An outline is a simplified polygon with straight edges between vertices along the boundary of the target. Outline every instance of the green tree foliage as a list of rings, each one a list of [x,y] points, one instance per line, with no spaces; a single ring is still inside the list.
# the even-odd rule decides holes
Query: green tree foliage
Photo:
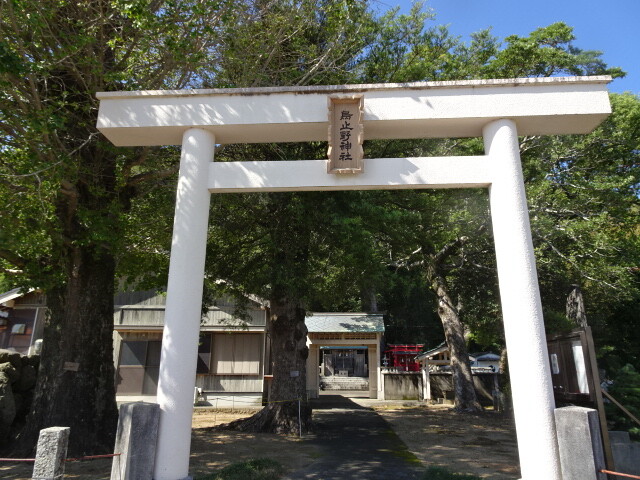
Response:
[[[241,19],[234,29],[227,32],[224,38],[225,52],[212,84],[218,87],[252,87],[358,83],[357,70],[362,61],[362,53],[374,40],[373,32],[379,26],[369,8],[367,1],[323,0],[319,1],[301,0],[282,0],[265,3],[266,8],[257,15]]]
[[[487,198],[484,192],[364,192],[314,196],[302,218],[312,223],[310,239],[323,239],[309,245],[308,288],[300,303],[318,308],[329,305],[371,307],[371,291],[376,301],[390,312],[393,302],[388,296],[400,277],[397,272],[418,269],[425,274],[432,271],[438,252],[447,253],[439,264],[441,281],[464,321],[468,335],[480,345],[498,347],[503,344]],[[303,42],[314,36],[300,33],[311,31],[290,25],[278,29],[279,36],[270,37],[277,45],[260,44],[260,51],[271,52],[267,59],[248,53],[251,41],[235,40],[245,54],[232,57],[225,86],[263,85],[257,78],[269,78],[271,84],[329,83],[434,80],[570,74],[623,74],[618,69],[610,69],[601,61],[599,52],[585,52],[572,45],[574,38],[570,27],[560,23],[536,30],[527,37],[508,37],[504,46],[487,31],[476,33],[468,45],[451,36],[445,27],[428,27],[430,16],[416,7],[412,15],[400,16],[392,12],[366,27],[355,26],[366,41],[352,44],[349,59],[338,68],[309,78],[304,69],[288,71],[292,64],[318,65],[306,59],[328,58],[331,47],[324,56]],[[405,141],[366,142],[366,155],[371,157],[482,154],[482,145],[476,140],[450,140],[446,141]],[[552,142],[571,144],[581,137],[542,139],[523,139],[523,160],[540,169],[540,177],[528,177],[534,203],[538,198],[536,179],[546,183],[549,165],[535,159]],[[569,245],[565,231],[556,231],[554,219],[545,210],[546,227],[534,231],[544,236],[552,233]],[[311,156],[300,156],[300,148],[275,151],[268,158],[323,158],[318,148]],[[268,264],[267,250],[261,249],[258,257],[247,255],[255,260],[252,267],[244,270],[255,281],[260,270],[255,263]],[[240,57],[261,59],[261,77],[240,61]],[[277,15],[254,27],[268,29],[281,18]],[[247,155],[226,148],[225,158],[242,159]],[[553,278],[568,285],[579,280],[560,279],[560,270],[553,268]],[[292,29],[298,32],[297,42],[282,41]],[[396,327],[397,338],[410,338],[406,329]],[[404,322],[393,315],[388,321],[401,326]],[[338,209],[322,209],[329,204],[339,205]],[[333,45],[328,39],[317,45]],[[587,244],[577,247],[583,254]],[[541,145],[536,152],[530,144]],[[327,33],[340,30],[327,27]],[[267,158],[260,152],[254,158]]]
[[[609,393],[631,413],[635,418],[640,418],[640,374],[631,364],[627,364],[616,371],[612,377],[612,383],[608,389]],[[613,424],[611,429],[618,430],[627,431],[633,436],[634,440],[640,439],[640,425],[639,425],[612,403],[606,403],[606,412],[608,422]]]
[[[640,207],[639,193],[640,179],[639,156],[640,98],[631,94],[611,95],[612,115],[590,135],[523,139],[521,145],[543,304],[548,331],[554,332],[576,328],[564,316],[566,298],[573,285],[579,285],[583,292],[588,322],[592,326],[600,363],[610,377],[627,363],[639,366],[637,321],[640,298],[638,265],[640,261],[639,227]]]
[[[590,136],[541,137],[523,138],[521,148],[538,257],[542,264],[543,291],[547,296],[554,292],[555,298],[543,297],[546,309],[563,312],[568,286],[573,283],[591,283],[590,294],[600,302],[614,291],[620,299],[633,295],[631,267],[637,260],[637,236],[627,234],[637,229],[637,120],[634,112],[637,98],[632,95],[612,96],[614,115]],[[478,32],[467,46],[451,39],[444,29],[412,30],[414,40],[404,41],[405,49],[400,56],[406,61],[401,68],[393,68],[394,81],[472,78],[496,78],[522,76],[579,75],[608,74],[614,77],[625,74],[617,68],[609,68],[600,58],[601,52],[583,51],[574,46],[572,29],[564,24],[558,23],[534,31],[528,37],[508,36],[503,46],[486,31]],[[476,309],[476,305],[494,305],[486,311],[491,318],[496,315],[495,302],[488,301],[495,289],[495,281],[488,277],[482,278],[482,266],[494,270],[490,254],[484,261],[457,261],[463,268],[450,270],[449,280],[460,285],[467,298],[465,309]],[[447,232],[440,246],[466,235],[473,239],[465,246],[475,254],[491,250],[490,229],[484,229],[481,235],[473,235],[479,224],[462,221],[459,228],[443,228]],[[563,214],[564,225],[558,222],[559,215],[550,208],[537,206],[558,199],[563,190],[556,185],[563,182],[565,190],[570,190],[563,200],[573,202],[574,211],[590,210],[587,216]],[[439,143],[443,154],[479,154],[482,150],[478,140],[453,140]],[[486,316],[477,311],[470,319],[474,334],[484,337],[483,344],[496,334],[486,334],[497,329],[481,319]],[[461,211],[470,211],[461,204],[452,214],[436,206],[441,223],[455,226]],[[554,250],[554,246],[540,247],[551,237],[563,240],[563,245]],[[545,272],[556,281],[566,282],[559,288],[555,285],[545,288]],[[486,287],[484,296],[470,283],[464,284],[467,279]],[[422,45],[426,52],[414,56],[411,45]],[[467,202],[475,203],[483,197],[463,195]],[[602,311],[602,305],[594,305],[591,298],[593,311]],[[566,270],[572,261],[574,266],[571,274]],[[558,271],[558,261],[565,265]],[[603,288],[595,293],[594,285]],[[475,274],[464,267],[475,268]],[[440,50],[437,56],[431,54]]]
[[[296,432],[299,427],[297,403],[285,401],[306,397],[306,359],[309,353],[305,342],[304,309],[311,301],[315,287],[328,288],[331,281],[339,281],[349,264],[333,267],[318,251],[328,252],[323,242],[330,234],[336,239],[334,216],[330,214],[331,199],[325,202],[319,194],[281,193],[273,194],[222,196],[213,199],[207,272],[210,278],[226,280],[213,284],[231,291],[258,294],[270,300],[271,312],[268,327],[274,361],[271,395],[277,401],[237,427],[242,429]],[[213,86],[244,87],[353,83],[355,67],[363,50],[372,39],[371,31],[376,23],[365,2],[325,1],[320,3],[304,0],[273,2],[256,18],[251,18],[224,38],[228,54],[223,58]],[[266,160],[323,158],[327,147],[319,143],[300,144],[225,146],[218,151],[217,160]],[[310,422],[310,408],[304,404],[302,412],[304,430]],[[359,233],[345,222],[340,227]],[[291,370],[302,372],[299,376],[291,377]],[[318,273],[331,271],[327,278]],[[328,245],[340,245],[334,241]]]
[[[497,52],[493,60],[487,64],[483,74],[490,78],[512,78],[536,76],[541,77],[548,77],[562,75],[601,75],[605,73],[614,77],[624,76],[624,72],[619,68],[609,68],[601,58],[602,52],[581,50],[572,44],[575,39],[572,28],[561,22],[537,29],[527,37],[521,37],[514,35],[506,37],[506,47]]]
[[[638,127],[640,119],[640,100],[632,95],[611,95],[613,114],[590,135],[523,139],[522,146],[525,177],[527,183],[533,233],[536,244],[546,304],[562,312],[570,284],[577,283],[586,289],[585,295],[592,311],[602,311],[611,306],[611,302],[626,300],[634,296],[633,269],[637,264],[638,244],[638,190],[640,183],[640,173],[638,169]],[[550,283],[554,280],[567,282],[563,284]]]
[[[75,426],[73,418],[95,418],[94,423],[76,427],[83,444],[71,442],[72,450],[110,448],[115,415],[111,362],[112,298],[114,273],[163,284],[170,238],[173,182],[178,157],[175,148],[115,149],[95,129],[97,106],[95,91],[199,87],[239,87],[420,81],[571,74],[623,74],[603,64],[599,53],[575,48],[571,28],[560,23],[500,42],[487,31],[478,32],[467,45],[416,6],[410,15],[389,14],[376,18],[367,1],[333,0],[291,0],[231,2],[227,0],[142,0],[52,1],[37,5],[27,0],[9,0],[0,5],[0,196],[4,207],[0,214],[0,267],[14,285],[37,286],[45,290],[51,309],[32,430],[57,422]],[[259,294],[287,303],[296,316],[304,305],[352,307],[377,304],[391,312],[391,320],[402,325],[401,310],[389,297],[416,284],[416,271],[426,274],[437,252],[447,251],[440,276],[477,342],[501,343],[486,194],[473,192],[369,192],[334,194],[279,194],[219,197],[213,200],[209,272],[234,289]],[[582,285],[591,318],[615,329],[637,300],[638,97],[613,96],[614,115],[589,137],[523,138],[521,143],[545,308],[558,313],[565,287],[575,283]],[[475,154],[483,151],[479,140],[366,142],[367,157]],[[324,144],[220,146],[217,160],[324,158]],[[81,375],[59,374],[64,361],[80,362]],[[627,355],[629,348],[619,349],[613,337],[609,352]],[[67,399],[64,391],[83,398],[82,408]],[[607,310],[607,299],[614,298],[616,308]],[[100,431],[107,445],[94,435]]]
[[[503,344],[487,198],[483,191],[462,192],[361,192],[357,193],[230,196],[214,200],[209,264],[212,278],[225,278],[233,288],[272,297],[274,289],[284,288],[296,303],[320,309],[332,306],[351,309],[371,307],[371,298],[389,313],[390,325],[407,323],[394,312],[394,285],[411,285],[417,272],[424,274],[436,254],[444,249],[449,255],[442,264],[442,278],[463,319],[467,333],[478,345],[499,347]],[[411,16],[391,13],[379,19],[370,16],[364,2],[324,2],[320,11],[310,2],[274,2],[261,14],[243,19],[242,27],[224,38],[228,54],[222,57],[214,76],[207,77],[210,86],[270,86],[532,76],[606,74],[621,76],[621,70],[604,65],[598,52],[585,52],[574,46],[572,29],[562,23],[539,29],[525,37],[511,36],[503,44],[487,31],[476,33],[468,45],[451,36],[445,27],[430,27],[431,16],[416,9]],[[559,318],[569,286],[578,282],[585,292],[590,317],[604,325],[616,324],[612,316],[606,316],[607,299],[615,298],[621,309],[638,297],[631,270],[638,253],[633,216],[637,209],[637,171],[636,96],[613,97],[614,115],[590,137],[523,137],[521,146],[545,308],[549,318]],[[483,153],[479,140],[366,142],[368,157],[468,154]],[[217,160],[323,158],[323,144],[250,147],[223,146],[218,153]],[[397,339],[410,340],[409,330],[400,327]],[[280,261],[305,258],[307,266]],[[288,255],[283,250],[302,240]],[[566,213],[588,210],[587,216]],[[407,284],[400,279],[404,275],[414,278]],[[551,330],[561,327],[548,321]]]
[[[425,22],[433,20],[433,15],[421,11],[420,5],[416,5],[410,15],[396,15],[393,11],[387,14],[384,25],[376,31],[376,41],[368,53],[364,66],[365,76],[380,82],[394,82],[500,78],[539,77],[565,75],[610,75],[614,78],[624,76],[622,69],[608,67],[601,58],[602,52],[581,50],[572,43],[575,39],[572,28],[561,22],[537,29],[524,38],[516,35],[506,37],[504,44],[487,29],[471,35],[470,43],[463,43],[460,38],[451,35],[446,26],[428,26]]]
[[[38,429],[53,425],[71,425],[70,450],[75,453],[111,451],[116,417],[112,361],[113,297],[116,260],[125,247],[123,240],[132,201],[175,171],[177,160],[165,150],[135,149],[117,150],[99,134],[95,127],[98,107],[95,92],[109,90],[180,88],[199,85],[208,75],[219,54],[220,33],[225,21],[231,21],[236,2],[198,0],[162,2],[140,0],[52,1],[41,4],[25,0],[9,0],[0,5],[0,196],[3,206],[0,216],[0,269],[11,276],[13,285],[40,287],[46,294],[50,313],[45,330],[41,366],[32,414],[20,440],[27,449],[34,448]],[[80,364],[77,373],[63,370],[64,361]]]

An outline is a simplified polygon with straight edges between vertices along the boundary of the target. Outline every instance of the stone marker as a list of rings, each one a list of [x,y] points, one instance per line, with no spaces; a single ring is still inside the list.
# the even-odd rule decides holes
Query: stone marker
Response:
[[[65,462],[70,429],[69,427],[52,427],[41,430],[37,445],[36,457],[33,471],[32,480],[55,480],[62,479],[64,475]]]
[[[121,404],[119,412],[119,419],[114,452],[121,455],[114,457],[112,464],[111,480],[152,480],[160,412],[158,404],[141,402]]]
[[[580,407],[573,406],[555,409],[555,416],[562,476],[563,480],[606,480],[607,476],[599,471],[605,468],[605,461],[598,415],[597,410]]]

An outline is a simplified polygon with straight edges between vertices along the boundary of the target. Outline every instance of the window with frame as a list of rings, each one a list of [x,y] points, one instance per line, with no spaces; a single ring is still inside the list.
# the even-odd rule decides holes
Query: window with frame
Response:
[[[123,341],[121,345],[119,366],[118,371],[117,394],[130,394],[155,395],[157,391],[157,385],[159,373],[161,345],[161,341]]]
[[[211,373],[211,354],[212,334],[201,334],[200,336],[198,348],[197,369],[197,374],[207,374]]]
[[[6,326],[0,333],[0,348],[6,348],[14,350],[22,354],[27,354],[31,345],[31,339],[37,313],[37,309],[33,308],[17,308],[10,311],[6,322]]]

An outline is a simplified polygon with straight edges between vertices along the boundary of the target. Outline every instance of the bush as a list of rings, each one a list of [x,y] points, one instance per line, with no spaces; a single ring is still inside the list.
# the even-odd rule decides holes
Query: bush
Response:
[[[264,459],[252,459],[247,461],[236,463],[217,471],[202,477],[198,477],[197,480],[278,480],[284,475],[284,467],[276,461],[262,458]]]
[[[429,467],[425,473],[423,480],[481,480],[479,476],[465,474],[453,473],[444,468],[440,467]]]

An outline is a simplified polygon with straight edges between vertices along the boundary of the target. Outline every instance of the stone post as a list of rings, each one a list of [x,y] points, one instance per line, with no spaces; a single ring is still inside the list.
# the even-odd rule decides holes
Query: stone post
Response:
[[[555,416],[562,473],[562,480],[607,480],[607,475],[598,471],[605,468],[605,460],[598,414],[596,410],[580,407],[573,406],[555,409]]]
[[[319,353],[320,355],[319,345],[315,344],[308,344],[309,350],[309,354],[307,358],[306,368],[307,374],[306,385],[307,393],[309,398],[318,398],[319,394]]]
[[[32,480],[58,480],[64,477],[65,462],[70,431],[70,427],[51,427],[40,431],[39,437],[37,445],[36,457],[33,470]]]
[[[154,474],[154,480],[179,480],[188,478],[193,402],[193,390],[195,386],[197,356],[199,335],[210,196],[208,189],[209,167],[214,158],[215,139],[212,133],[202,129],[192,128],[184,131],[177,192],[168,282],[157,399],[161,411]]]
[[[510,376],[522,480],[561,480],[554,416],[555,403],[553,393],[544,325],[527,204],[519,151],[518,135],[515,123],[511,120],[503,119],[488,123],[483,130],[485,148],[494,180],[489,191],[506,344],[509,357]]]
[[[384,392],[380,393],[378,382],[378,378],[380,377],[380,366],[378,348],[376,345],[369,345],[368,348],[369,376],[369,398],[376,399],[374,398],[379,398],[380,394],[384,395]]]
[[[429,368],[427,361],[427,365],[421,368],[423,393],[422,396],[424,402],[429,402],[431,399],[430,376]]]
[[[386,400],[385,392],[386,380],[386,375],[388,371],[387,367],[383,367],[379,370],[381,370],[379,377],[380,378],[379,383],[378,401],[379,400]]]
[[[111,474],[111,480],[152,480],[158,431],[159,416],[160,412],[158,404],[152,403],[137,402],[122,404],[119,409],[119,419],[114,452],[121,455],[113,458]]]

